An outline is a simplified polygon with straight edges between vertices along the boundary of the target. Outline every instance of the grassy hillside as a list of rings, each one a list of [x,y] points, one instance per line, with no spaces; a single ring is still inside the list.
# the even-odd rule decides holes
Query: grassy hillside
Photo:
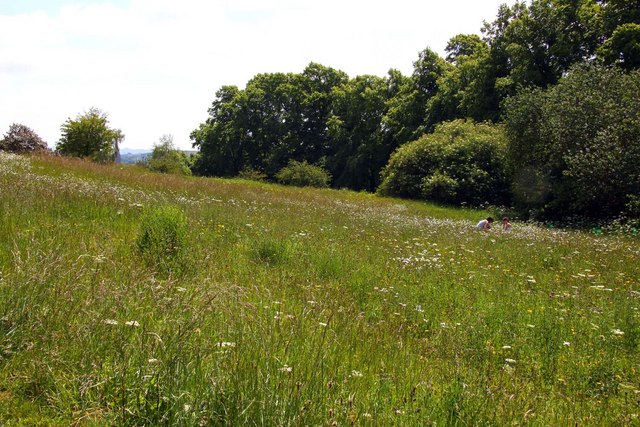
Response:
[[[22,158],[0,152],[0,424],[7,425],[460,425],[626,425],[640,423],[640,318],[640,243],[635,239],[547,229],[515,223],[512,233],[476,231],[473,224],[487,212],[449,209],[343,191],[296,189],[247,182],[154,175],[132,166],[103,166],[61,158]],[[144,243],[144,228],[161,224],[174,239],[164,249]]]

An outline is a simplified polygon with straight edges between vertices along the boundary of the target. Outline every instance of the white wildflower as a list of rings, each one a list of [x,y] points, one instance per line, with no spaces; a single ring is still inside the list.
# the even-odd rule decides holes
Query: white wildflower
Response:
[[[234,342],[219,342],[215,345],[222,348],[232,347],[230,348],[232,348],[236,346],[236,343]]]
[[[125,325],[129,326],[136,327],[140,326],[139,322],[138,322],[134,320],[131,320],[126,322],[125,321]]]

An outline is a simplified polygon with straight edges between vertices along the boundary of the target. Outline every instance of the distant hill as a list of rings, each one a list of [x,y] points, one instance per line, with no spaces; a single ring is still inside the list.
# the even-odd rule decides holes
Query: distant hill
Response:
[[[152,149],[139,149],[123,148],[120,152],[121,163],[132,164],[146,160],[152,153]],[[195,150],[181,150],[189,156],[196,154],[199,151]]]
[[[145,150],[140,150],[135,152],[131,150],[132,151],[121,151],[120,158],[121,163],[133,164],[145,160],[151,155],[151,151]]]

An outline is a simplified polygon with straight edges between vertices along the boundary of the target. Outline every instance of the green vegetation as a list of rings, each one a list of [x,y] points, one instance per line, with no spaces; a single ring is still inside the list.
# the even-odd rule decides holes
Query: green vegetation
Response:
[[[289,164],[280,170],[276,175],[277,181],[283,184],[301,187],[314,187],[321,188],[328,187],[328,183],[330,180],[330,175],[321,167],[315,165],[311,165],[306,162],[299,162],[292,160]]]
[[[470,121],[458,120],[440,124],[432,134],[428,134],[413,142],[403,145],[391,157],[388,164],[382,172],[383,181],[378,189],[381,194],[402,197],[423,199],[457,205],[467,203],[474,206],[485,204],[501,205],[509,202],[508,186],[510,182],[506,160],[507,140],[501,127],[488,124],[477,124]]]
[[[150,158],[146,160],[146,165],[150,170],[155,172],[185,175],[191,175],[192,173],[189,167],[189,160],[186,154],[176,148],[173,142],[173,137],[170,135],[163,135],[160,139],[158,143],[154,145]]]
[[[149,266],[156,268],[163,272],[176,274],[182,272],[186,262],[187,235],[186,230],[187,225],[186,219],[180,210],[174,207],[155,208],[142,217],[136,243],[138,252]]]
[[[275,186],[261,183],[152,174],[138,167],[98,164],[65,157],[22,157],[0,152],[0,424],[5,425],[395,425],[635,425],[638,421],[640,318],[640,248],[637,237],[573,232],[516,222],[511,233],[476,231],[474,222],[495,212],[449,208],[346,191]],[[146,260],[144,253],[170,258],[176,247],[185,252],[189,274],[176,275]]]
[[[248,169],[264,171],[268,180],[276,181],[275,175],[291,160],[323,165],[331,175],[331,187],[399,194],[471,206],[480,200],[503,204],[515,198],[519,215],[543,219],[564,220],[578,216],[593,219],[624,217],[630,222],[638,220],[629,206],[640,191],[635,178],[627,181],[624,174],[637,175],[636,159],[640,144],[636,130],[640,109],[636,92],[640,52],[640,14],[637,2],[614,0],[535,0],[500,6],[494,21],[483,24],[482,35],[455,34],[446,45],[446,60],[429,48],[420,52],[409,77],[392,68],[386,77],[364,75],[351,78],[339,70],[312,63],[300,73],[275,73],[255,75],[243,89],[225,85],[218,91],[209,111],[209,119],[191,134],[194,145],[201,151],[193,172],[200,175],[230,177]],[[461,170],[458,177],[450,170],[426,170],[418,175],[425,179],[418,187],[397,191],[389,188],[389,170],[401,176],[415,175],[415,171],[398,171],[399,146],[406,164],[419,164],[424,158],[409,159],[411,149],[402,146],[422,139],[443,124],[461,119],[484,123],[518,122],[507,134],[515,180],[504,179],[503,162],[495,162],[497,169],[476,166],[476,159],[446,160]],[[530,111],[526,104],[535,98],[546,99],[543,113],[550,117],[536,129],[537,111]],[[502,135],[488,144],[504,146]],[[606,162],[617,166],[611,175],[607,174]],[[488,177],[466,179],[477,172]],[[504,155],[497,149],[496,159]],[[632,93],[622,96],[629,87]]]
[[[617,69],[583,65],[575,68],[555,86],[545,91],[539,90],[524,91],[508,100],[505,115],[506,128],[509,135],[509,158],[516,172],[514,193],[523,209],[539,209],[549,216],[576,215],[607,218],[623,213],[633,216],[627,207],[634,195],[640,194],[640,83],[640,72],[636,71],[626,74]]]
[[[82,114],[78,114],[75,120],[70,118],[61,126],[62,135],[56,146],[56,151],[64,155],[86,158],[101,162],[113,161],[118,151],[118,144],[125,138],[121,130],[109,128],[107,114],[96,108],[92,108]]]

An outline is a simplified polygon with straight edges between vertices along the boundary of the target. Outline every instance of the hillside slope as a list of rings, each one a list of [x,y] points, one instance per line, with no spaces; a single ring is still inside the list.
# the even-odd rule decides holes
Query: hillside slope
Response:
[[[511,233],[477,231],[473,224],[487,213],[450,209],[344,191],[299,189],[248,182],[159,175],[128,165],[99,165],[57,157],[21,157],[0,153],[0,424],[15,425],[247,425],[361,425],[490,424],[577,425],[630,424],[638,422],[640,253],[639,241],[515,224]],[[170,243],[161,250],[143,243],[144,227],[158,225]]]

